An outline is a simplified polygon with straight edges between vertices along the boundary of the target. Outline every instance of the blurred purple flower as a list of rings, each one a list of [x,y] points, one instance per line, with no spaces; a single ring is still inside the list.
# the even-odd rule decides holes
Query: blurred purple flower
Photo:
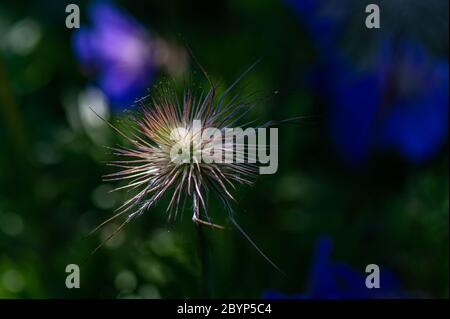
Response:
[[[359,299],[382,298],[399,298],[406,297],[404,293],[400,290],[395,279],[389,271],[383,268],[380,272],[380,288],[368,289],[365,284],[366,275],[355,270],[344,263],[330,261],[332,245],[331,239],[327,237],[321,237],[318,241],[313,258],[307,291],[303,293],[289,295],[276,291],[268,290],[263,293],[263,298],[270,299]]]
[[[334,67],[328,78],[331,82],[327,85],[329,94],[330,120],[332,137],[341,154],[349,162],[356,165],[364,161],[371,150],[377,148],[397,150],[404,158],[417,163],[427,160],[439,150],[445,142],[448,134],[448,105],[449,101],[448,88],[448,61],[437,59],[426,54],[424,49],[412,42],[402,42],[394,44],[388,40],[379,52],[377,61],[371,68],[359,70],[355,67],[342,62]]]
[[[399,36],[393,37],[385,33],[383,39],[378,41],[370,61],[363,66],[355,60],[351,60],[337,44],[338,32],[342,32],[344,12],[334,12],[325,8],[331,2],[317,1],[302,1],[290,0],[289,3],[302,18],[303,23],[315,39],[320,59],[320,65],[309,79],[326,99],[326,103],[330,110],[330,131],[333,141],[342,157],[350,164],[357,166],[364,162],[373,149],[394,149],[406,159],[412,162],[420,163],[430,158],[445,144],[448,134],[448,114],[449,110],[448,77],[449,68],[447,60],[432,56],[418,43]]]
[[[149,33],[133,18],[111,4],[104,2],[99,2],[90,6],[88,12],[89,18],[92,23],[91,27],[82,27],[75,32],[73,38],[73,47],[75,54],[84,68],[95,70],[97,84],[108,98],[113,107],[120,108],[129,106],[135,99],[143,94],[152,78],[153,73],[151,39]]]

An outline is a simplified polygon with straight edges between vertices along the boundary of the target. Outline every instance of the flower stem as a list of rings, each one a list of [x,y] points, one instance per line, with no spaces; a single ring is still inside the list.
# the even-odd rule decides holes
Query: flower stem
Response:
[[[209,257],[208,246],[205,232],[202,225],[198,224],[197,226],[198,238],[198,242],[199,254],[201,266],[201,285],[202,297],[207,298],[213,298],[213,286],[211,272],[209,265]]]

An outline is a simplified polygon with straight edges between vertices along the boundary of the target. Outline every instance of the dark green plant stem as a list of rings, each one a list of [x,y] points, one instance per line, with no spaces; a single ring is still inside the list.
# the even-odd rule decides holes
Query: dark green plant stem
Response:
[[[212,281],[211,270],[209,266],[209,256],[208,245],[206,235],[203,228],[204,226],[198,224],[197,226],[198,238],[198,242],[199,254],[201,266],[201,283],[202,297],[207,298],[213,298],[213,285]]]

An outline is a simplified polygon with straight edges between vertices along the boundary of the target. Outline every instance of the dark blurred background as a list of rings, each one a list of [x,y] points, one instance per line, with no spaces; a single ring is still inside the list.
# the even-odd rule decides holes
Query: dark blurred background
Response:
[[[0,13],[0,298],[94,297],[107,298],[242,297],[262,298],[331,298],[448,297],[448,161],[448,1],[379,1],[381,29],[366,28],[365,1],[302,1],[298,0],[97,2],[77,1],[81,13],[80,30],[65,27],[67,1],[2,1]],[[109,217],[126,198],[126,192],[108,193],[116,184],[102,182],[102,176],[113,171],[104,164],[113,157],[107,148],[123,141],[89,109],[114,122],[122,120],[133,107],[133,101],[168,79],[182,85],[200,86],[208,84],[186,48],[187,44],[213,79],[230,85],[245,68],[262,57],[261,61],[236,88],[245,95],[256,91],[262,97],[250,116],[262,122],[312,114],[313,120],[279,126],[279,169],[275,175],[262,175],[254,187],[239,187],[237,220],[263,250],[286,273],[286,277],[272,267],[226,219],[225,208],[214,202],[210,210],[214,219],[227,225],[227,230],[204,229],[209,251],[209,276],[205,276],[199,257],[197,231],[187,210],[182,218],[167,224],[164,199],[134,222],[91,257],[89,253],[117,227],[117,222],[89,237],[90,230]],[[368,290],[364,286],[367,264],[377,264],[381,272],[381,289]],[[67,289],[65,268],[68,264],[79,264],[81,271],[81,289]]]

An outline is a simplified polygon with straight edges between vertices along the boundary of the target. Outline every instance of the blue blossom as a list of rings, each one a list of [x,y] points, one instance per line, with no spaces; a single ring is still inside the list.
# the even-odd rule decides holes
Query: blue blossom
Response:
[[[427,55],[424,49],[412,42],[402,42],[395,45],[388,41],[372,67],[360,70],[343,62],[335,67],[329,78],[331,82],[328,86],[329,90],[330,124],[332,138],[343,157],[349,162],[356,165],[364,161],[372,149],[394,149],[405,158],[413,162],[419,163],[428,159],[438,151],[446,141],[448,130],[448,61],[438,59]]]
[[[345,17],[345,12],[339,11],[339,7],[331,6],[331,4],[326,5],[322,0],[285,0],[288,5],[301,17],[301,22],[314,37],[314,41],[321,53],[327,53],[329,49],[333,49],[335,45],[338,34],[338,28],[337,28]]]
[[[448,113],[449,109],[448,80],[448,59],[433,56],[419,43],[404,36],[394,36],[383,34],[382,40],[376,42],[374,52],[370,52],[370,59],[364,63],[351,59],[337,43],[338,36],[344,32],[342,19],[346,13],[326,9],[325,1],[301,1],[289,0],[290,4],[300,16],[302,21],[315,40],[320,60],[312,78],[313,85],[326,99],[325,103],[329,109],[329,120],[331,137],[340,155],[349,163],[355,166],[361,165],[374,150],[394,150],[407,160],[416,163],[424,162],[437,153],[446,142],[448,134]]]
[[[390,271],[384,268],[380,272],[380,288],[367,289],[365,282],[367,274],[357,271],[346,264],[342,262],[335,262],[330,260],[332,245],[331,239],[327,237],[321,237],[318,241],[314,254],[309,279],[308,286],[305,292],[291,295],[272,290],[268,290],[263,293],[263,297],[269,299],[358,299],[381,298],[399,298],[406,297],[399,288],[398,284]]]
[[[73,38],[73,47],[75,55],[85,69],[94,71],[96,83],[108,98],[113,107],[120,108],[128,106],[138,97],[144,93],[153,75],[151,38],[148,32],[135,19],[111,4],[104,2],[99,2],[90,6],[88,11],[91,27],[82,27],[75,32]]]

